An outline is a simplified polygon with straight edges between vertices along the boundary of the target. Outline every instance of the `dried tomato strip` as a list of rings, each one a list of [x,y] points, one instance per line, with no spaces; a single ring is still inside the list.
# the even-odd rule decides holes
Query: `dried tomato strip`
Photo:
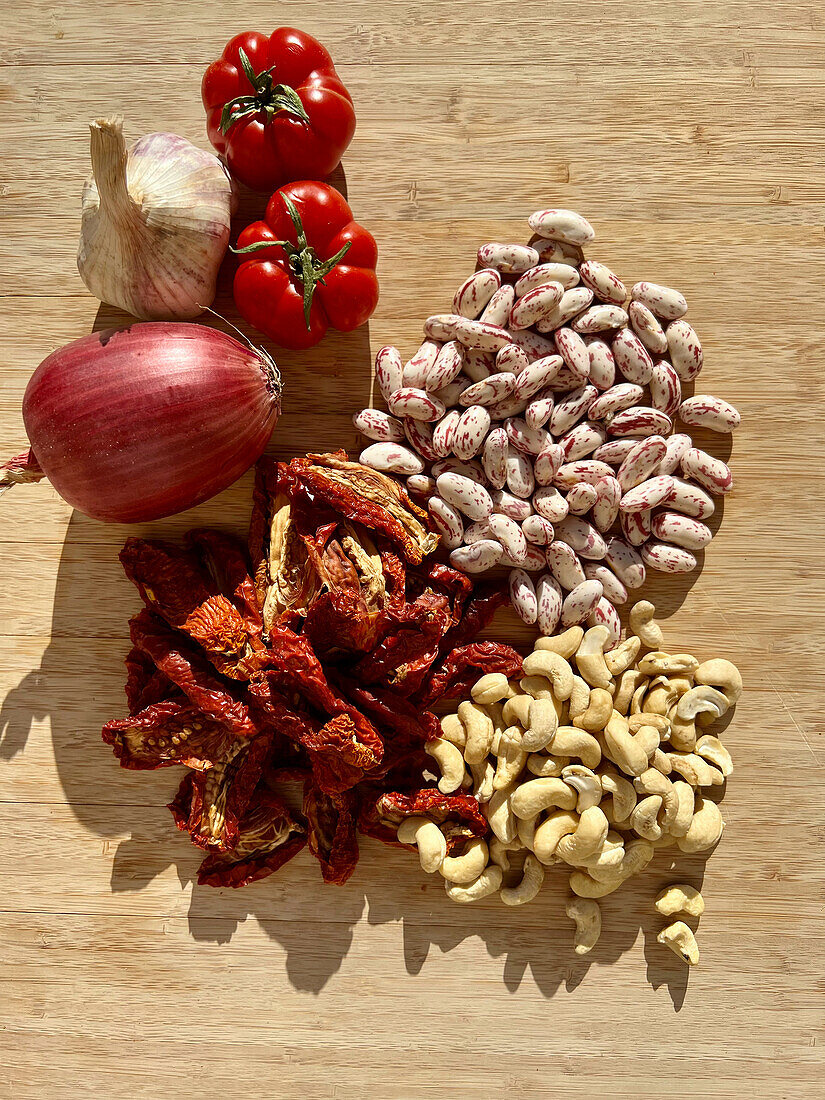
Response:
[[[254,583],[251,576],[247,555],[243,542],[234,536],[225,532],[209,529],[196,529],[187,533],[186,540],[197,552],[221,594],[231,600],[242,614],[250,634],[260,636],[263,626]]]
[[[190,703],[160,702],[151,705],[131,717],[106,723],[102,733],[104,742],[111,745],[122,767],[134,770],[146,770],[176,765],[182,765],[197,770],[206,770],[232,754],[241,739],[221,724],[208,719]]]
[[[151,659],[139,649],[134,646],[126,657],[127,679],[125,690],[129,712],[132,716],[152,704],[161,702],[180,695],[178,689],[161,670],[157,669]]]
[[[469,694],[470,689],[480,675],[499,671],[509,678],[521,674],[522,658],[513,648],[505,644],[488,641],[465,645],[450,654],[439,669],[430,676],[416,697],[416,702],[425,707],[444,697],[456,697]]]
[[[324,882],[342,885],[352,875],[358,861],[359,853],[356,831],[356,799],[352,790],[332,795],[321,790],[309,779],[304,788],[303,812],[307,821],[308,847],[320,864]]]

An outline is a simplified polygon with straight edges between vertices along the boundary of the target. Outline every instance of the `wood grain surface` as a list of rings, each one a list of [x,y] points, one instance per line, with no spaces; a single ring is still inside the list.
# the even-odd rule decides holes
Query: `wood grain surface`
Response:
[[[121,574],[116,555],[127,532],[75,515],[48,486],[20,488],[0,501],[0,984],[0,1097],[274,1097],[569,1097],[816,1098],[823,1096],[825,979],[823,771],[823,415],[825,411],[825,13],[814,0],[581,0],[576,5],[412,0],[241,3],[4,0],[0,73],[0,454],[24,449],[20,402],[30,372],[55,347],[122,317],[89,297],[75,269],[81,183],[88,166],[87,120],[120,109],[129,138],[166,128],[207,146],[198,89],[204,67],[237,31],[292,23],[318,35],[331,50],[355,99],[359,127],[338,180],[380,244],[381,303],[369,326],[304,355],[278,354],[288,389],[273,447],[278,455],[356,444],[350,416],[369,400],[371,354],[389,341],[412,353],[425,315],[446,308],[484,240],[525,238],[527,213],[544,204],[579,208],[598,228],[590,253],[628,278],[667,282],[683,289],[707,353],[702,386],[736,403],[744,417],[730,456],[737,482],[698,574],[652,582],[670,646],[737,661],[747,690],[725,735],[737,763],[723,807],[729,828],[709,861],[682,859],[675,874],[663,852],[644,875],[605,901],[603,940],[584,960],[572,954],[564,875],[551,875],[539,901],[513,912],[494,902],[459,908],[403,854],[366,841],[356,876],[343,888],[325,887],[306,852],[273,878],[236,893],[192,886],[199,855],[174,829],[165,805],[176,783],[171,773],[125,773],[99,740],[102,722],[124,712],[122,662],[137,595]],[[704,889],[700,966],[690,973],[657,944],[653,896],[676,875]],[[145,527],[146,533],[174,537],[197,522],[243,532],[250,508],[250,477],[192,513]],[[496,620],[494,635],[527,640],[509,613]],[[217,307],[235,320],[225,277]],[[259,200],[246,197],[242,214],[254,216]]]

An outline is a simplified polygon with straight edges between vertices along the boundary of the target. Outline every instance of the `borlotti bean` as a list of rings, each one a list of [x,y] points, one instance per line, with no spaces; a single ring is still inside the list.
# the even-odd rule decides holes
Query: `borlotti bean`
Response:
[[[602,584],[597,580],[585,580],[570,591],[563,601],[561,616],[561,626],[565,628],[584,622],[595,608],[603,594]]]
[[[509,590],[511,603],[519,616],[528,626],[536,622],[538,610],[537,597],[534,584],[529,574],[522,569],[516,568],[511,571],[509,577]]]
[[[477,574],[498,563],[528,578],[513,582],[513,601],[524,618],[546,630],[583,613],[582,623],[603,631],[608,652],[619,640],[617,607],[645,582],[646,567],[663,572],[687,571],[712,537],[705,521],[714,513],[713,497],[730,491],[733,479],[727,464],[692,445],[691,428],[729,433],[739,427],[740,414],[725,400],[705,393],[683,398],[682,387],[703,369],[703,347],[684,315],[688,305],[679,290],[650,282],[625,283],[605,265],[582,256],[594,230],[574,211],[550,208],[531,215],[532,241],[482,244],[476,269],[457,289],[449,313],[433,314],[424,321],[424,341],[405,365],[397,348],[387,344],[376,355],[375,378],[388,409],[363,409],[352,421],[368,442],[361,459],[380,471],[405,478],[408,490],[423,501],[456,566]],[[567,594],[582,584],[601,584],[603,591],[585,613],[579,598],[563,608]]]

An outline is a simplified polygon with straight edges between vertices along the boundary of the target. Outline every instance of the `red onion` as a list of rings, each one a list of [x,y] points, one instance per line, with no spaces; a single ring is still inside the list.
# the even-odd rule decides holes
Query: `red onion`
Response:
[[[92,334],[69,344],[47,357],[32,375],[23,398],[23,417],[32,451],[6,464],[0,488],[46,476],[69,504],[92,517],[106,521],[139,522],[167,516],[197,504],[229,486],[257,460],[266,445],[280,412],[280,376],[274,362],[264,351],[246,347],[228,335],[202,325],[170,322],[151,322]]]

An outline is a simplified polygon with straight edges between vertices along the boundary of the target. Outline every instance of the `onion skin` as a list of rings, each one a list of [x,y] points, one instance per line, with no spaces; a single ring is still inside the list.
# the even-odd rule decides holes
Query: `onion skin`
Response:
[[[148,521],[183,511],[227,488],[257,460],[268,441],[280,411],[280,380],[274,363],[264,354],[249,349],[228,335],[202,325],[173,322],[150,322],[94,333],[69,344],[48,356],[31,376],[23,401],[23,417],[33,456],[60,495],[75,508],[98,520],[127,523]]]

